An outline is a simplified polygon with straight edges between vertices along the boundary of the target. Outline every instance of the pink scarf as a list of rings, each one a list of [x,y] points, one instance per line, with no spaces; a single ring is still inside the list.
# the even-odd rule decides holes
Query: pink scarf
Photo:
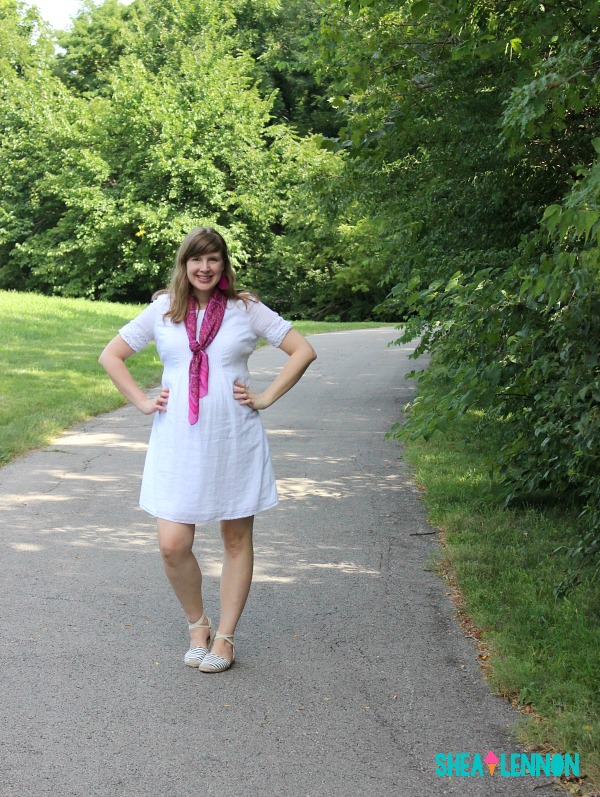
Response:
[[[196,302],[193,294],[190,295],[185,324],[192,356],[189,368],[188,419],[190,424],[194,425],[199,419],[199,399],[205,396],[208,391],[208,385],[209,367],[208,356],[205,350],[213,340],[219,331],[224,315],[227,302],[226,296],[219,290],[215,289],[211,296],[202,321],[198,339],[196,341],[196,329],[197,325]]]

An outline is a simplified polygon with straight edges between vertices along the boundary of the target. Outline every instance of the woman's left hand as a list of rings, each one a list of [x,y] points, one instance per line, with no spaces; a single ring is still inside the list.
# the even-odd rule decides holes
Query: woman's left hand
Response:
[[[265,399],[264,394],[251,391],[243,382],[235,381],[233,390],[234,398],[242,405],[248,406],[252,409],[257,410],[265,409],[270,406],[269,402]]]

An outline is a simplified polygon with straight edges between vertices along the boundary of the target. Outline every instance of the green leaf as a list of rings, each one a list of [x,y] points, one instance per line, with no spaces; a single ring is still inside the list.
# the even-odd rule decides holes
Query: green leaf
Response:
[[[445,292],[448,292],[454,289],[460,285],[460,279],[462,274],[458,273],[453,276],[448,282],[445,287]]]
[[[522,44],[522,40],[519,38],[512,38],[510,42],[511,51],[517,54],[521,54],[523,49]]]
[[[328,151],[333,152],[338,150],[340,146],[339,139],[331,137],[326,137],[319,134],[315,136],[314,135],[314,139],[320,149],[323,149]]]
[[[449,422],[447,416],[441,416],[436,422],[435,426],[437,430],[444,432],[448,430],[449,426]]]
[[[544,221],[560,212],[562,208],[560,205],[555,204],[547,206],[542,217],[542,221]]]
[[[422,18],[429,10],[430,0],[418,0],[411,6],[411,15],[413,19],[418,20]]]
[[[587,241],[593,227],[600,219],[600,212],[589,210],[582,210],[577,213],[575,220],[575,226],[577,234],[584,237]]]
[[[547,288],[547,279],[545,275],[540,275],[536,277],[536,278],[531,292],[533,296],[539,296],[544,293]]]

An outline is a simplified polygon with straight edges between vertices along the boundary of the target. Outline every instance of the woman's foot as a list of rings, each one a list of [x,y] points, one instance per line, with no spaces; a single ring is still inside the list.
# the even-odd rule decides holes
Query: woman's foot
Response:
[[[221,672],[230,668],[233,663],[235,658],[235,654],[233,642],[233,634],[222,634],[217,631],[211,650],[204,658],[199,668],[201,672]]]
[[[214,637],[214,631],[210,619],[203,613],[199,620],[193,623],[188,624],[190,635],[190,648],[185,655],[184,662],[187,666],[198,668],[207,654],[211,643]]]
[[[210,647],[210,642],[214,636],[214,633],[210,619],[203,614],[199,621],[200,625],[195,624],[189,624],[190,642],[191,647],[197,646]]]
[[[232,640],[234,635],[231,635],[231,640],[226,637],[226,635],[216,637],[210,650],[210,652],[220,657],[230,660],[232,659],[233,644]]]

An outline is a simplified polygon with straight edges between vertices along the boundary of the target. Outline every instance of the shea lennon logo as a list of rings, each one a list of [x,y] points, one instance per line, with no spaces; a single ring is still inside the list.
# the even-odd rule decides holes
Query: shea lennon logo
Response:
[[[436,775],[443,777],[475,777],[485,775],[507,777],[572,776],[579,777],[579,754],[564,754],[517,753],[496,755],[492,750],[488,750],[486,754],[462,752],[452,753],[439,753],[435,755]]]

